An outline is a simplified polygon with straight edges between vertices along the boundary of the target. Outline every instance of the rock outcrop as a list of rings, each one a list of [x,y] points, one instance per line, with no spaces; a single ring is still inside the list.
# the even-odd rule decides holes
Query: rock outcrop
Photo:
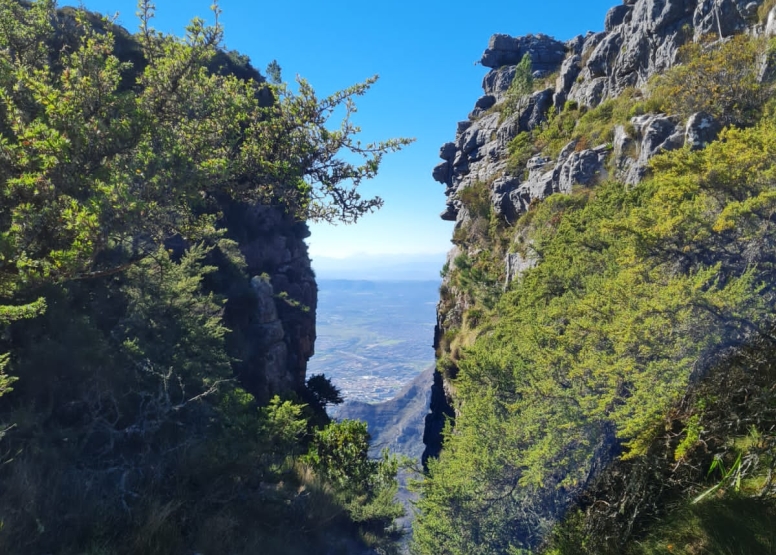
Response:
[[[581,50],[579,63],[580,77],[569,87],[566,81],[558,92],[585,105],[594,106],[603,100],[617,95],[626,88],[644,86],[652,76],[669,68],[675,63],[678,50],[685,43],[711,34],[723,38],[746,31],[761,32],[756,23],[757,9],[761,3],[748,0],[629,0],[613,8],[607,14],[604,33],[590,33],[569,42]]]
[[[259,205],[234,204],[225,209],[225,222],[232,238],[237,241],[245,258],[249,284],[234,279],[226,292],[229,299],[226,309],[226,317],[232,331],[232,341],[239,354],[238,377],[245,388],[263,401],[273,395],[302,391],[305,383],[307,362],[314,353],[315,329],[315,312],[317,304],[317,287],[304,240],[310,233],[306,224],[295,220],[278,208]]]

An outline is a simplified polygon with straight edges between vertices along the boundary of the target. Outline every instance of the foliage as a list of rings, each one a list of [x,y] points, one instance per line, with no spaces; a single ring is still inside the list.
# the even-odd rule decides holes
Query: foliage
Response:
[[[512,139],[508,145],[509,158],[508,163],[508,170],[515,172],[524,167],[528,161],[535,153],[535,148],[532,135],[528,132],[521,132]]]
[[[776,1],[772,0],[765,0],[758,9],[758,18],[761,23],[766,23],[770,12],[776,4]]]
[[[275,454],[283,458],[300,454],[296,452],[300,447],[300,441],[307,432],[307,423],[303,415],[303,406],[295,404],[288,400],[283,401],[280,397],[274,396],[266,407],[261,408],[260,431],[269,443],[270,450]]]
[[[155,251],[165,239],[179,234],[192,241],[214,236],[219,197],[283,204],[300,218],[352,221],[383,204],[379,198],[362,199],[356,187],[377,173],[384,152],[396,150],[410,141],[402,139],[365,145],[354,139],[359,130],[351,121],[354,97],[365,94],[375,78],[319,100],[307,82],[300,81],[298,95],[281,85],[275,88],[229,75],[211,75],[206,68],[218,51],[222,30],[217,18],[213,27],[196,18],[187,29],[185,40],[160,34],[150,27],[154,4],[142,2],[142,41],[146,65],[142,68],[120,61],[113,51],[114,33],[97,31],[80,11],[74,16],[77,40],[73,50],[62,48],[51,61],[46,47],[61,33],[52,1],[37,1],[28,9],[13,0],[0,2],[0,19],[16,23],[0,27],[0,150],[2,154],[2,209],[0,213],[0,295],[7,304],[31,285],[120,270]],[[338,130],[327,129],[329,117],[340,107],[346,112]],[[357,165],[338,157],[343,150],[365,161]],[[121,86],[126,74],[136,74],[136,82],[129,90]],[[263,103],[268,94],[277,96],[277,102]]]
[[[490,214],[491,209],[490,192],[486,184],[478,181],[467,187],[457,192],[458,199],[474,218],[488,218]]]
[[[333,384],[330,379],[323,374],[310,376],[306,382],[307,388],[313,396],[315,403],[322,408],[324,408],[329,405],[336,405],[340,404],[344,401],[340,389]]]
[[[643,97],[642,92],[634,88],[627,88],[617,97],[608,99],[592,109],[580,108],[576,102],[567,102],[562,111],[550,113],[548,118],[538,127],[529,132],[520,132],[508,145],[509,152],[508,169],[513,173],[519,172],[533,155],[540,153],[551,158],[557,158],[563,148],[573,142],[576,151],[613,142],[616,125],[630,125],[630,119],[660,107],[653,99]]]
[[[750,125],[758,120],[760,110],[769,91],[769,84],[759,83],[760,62],[768,47],[764,40],[756,40],[740,35],[726,41],[706,46],[700,43],[690,43],[682,47],[679,55],[682,63],[656,79],[652,85],[652,95],[661,102],[663,109],[672,114],[678,114],[685,118],[696,112],[703,111],[713,116],[724,125]]]
[[[619,445],[625,459],[638,459],[647,453],[664,418],[697,379],[726,353],[741,348],[757,337],[769,337],[774,309],[773,193],[776,147],[776,123],[768,118],[752,129],[724,131],[719,141],[698,152],[680,150],[655,158],[652,179],[631,190],[616,183],[604,184],[594,191],[547,198],[523,224],[540,262],[497,301],[482,334],[457,362],[455,431],[448,429],[441,459],[429,462],[429,476],[424,480],[413,542],[417,553],[490,553],[535,546],[566,508],[565,504],[586,487],[594,469],[607,462],[606,445]]]
[[[304,459],[315,471],[335,486],[354,520],[374,526],[385,528],[395,519],[403,515],[403,507],[394,499],[398,489],[397,475],[399,463],[398,459],[384,451],[381,460],[373,460],[368,457],[369,437],[366,422],[353,420],[343,420],[316,431],[309,450]]]
[[[140,31],[134,38],[105,19],[81,10],[57,10],[54,1],[0,1],[0,351],[0,415],[4,434],[0,459],[0,553],[228,553],[333,551],[343,543],[362,547],[367,530],[375,543],[392,538],[388,526],[397,513],[393,499],[397,466],[394,460],[371,461],[361,456],[369,436],[355,433],[341,441],[358,445],[342,463],[359,466],[359,490],[345,488],[331,459],[316,472],[299,460],[317,436],[337,433],[316,428],[325,415],[289,399],[276,398],[263,408],[238,382],[240,347],[232,345],[223,310],[250,287],[246,263],[237,244],[226,238],[231,208],[270,204],[290,219],[353,222],[383,204],[379,198],[361,198],[358,186],[378,172],[383,155],[410,143],[405,138],[364,145],[358,141],[354,99],[367,91],[375,78],[320,99],[303,79],[294,93],[285,84],[265,84],[244,55],[223,51],[219,7],[214,6],[214,25],[193,19],[182,39],[153,30],[154,3],[139,1]],[[341,397],[328,381],[311,380],[319,409]],[[281,292],[277,298],[302,311],[303,307]]]
[[[519,104],[524,96],[533,93],[533,77],[532,62],[530,54],[526,53],[516,67],[513,79],[506,93],[504,104],[502,107],[502,116],[507,117],[517,111]]]
[[[712,555],[720,555],[734,553],[745,555],[771,554],[776,552],[776,532],[773,523],[776,518],[776,507],[771,500],[758,500],[731,496],[726,498],[712,501],[696,506],[684,508],[639,545],[634,545],[631,551],[632,555],[646,555],[671,553],[677,555],[688,555],[700,552]]]
[[[231,378],[230,360],[225,353],[224,339],[228,331],[221,320],[223,300],[202,291],[202,281],[205,276],[216,271],[215,267],[201,265],[209,250],[196,245],[185,252],[178,263],[172,261],[168,252],[163,247],[128,270],[126,285],[122,288],[128,302],[128,307],[119,325],[120,332],[115,334],[122,339],[123,347],[137,365],[156,367],[162,369],[175,368],[182,386],[196,380],[199,390]]]
[[[266,69],[266,73],[270,83],[277,85],[281,84],[282,82],[281,68],[277,61],[278,60],[272,60],[268,65]]]

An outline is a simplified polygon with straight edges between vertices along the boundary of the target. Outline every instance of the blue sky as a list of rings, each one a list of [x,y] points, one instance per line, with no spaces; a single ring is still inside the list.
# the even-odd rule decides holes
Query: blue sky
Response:
[[[481,92],[481,81],[487,69],[476,64],[493,33],[517,35],[543,32],[564,41],[589,30],[602,30],[605,13],[618,0],[524,0],[477,2],[425,0],[383,2],[344,0],[278,0],[274,1],[220,0],[226,47],[248,55],[261,72],[273,58],[282,66],[284,80],[292,81],[297,74],[306,78],[320,95],[329,94],[378,73],[380,80],[366,96],[359,99],[355,122],[362,127],[365,142],[401,136],[416,138],[416,142],[403,151],[385,158],[379,177],[363,187],[364,194],[384,197],[386,207],[350,226],[313,224],[309,244],[312,257],[341,257],[359,254],[403,254],[440,253],[449,249],[452,226],[437,217],[444,207],[443,186],[431,180],[431,170],[438,162],[439,146],[453,139],[457,121],[465,119]],[[161,31],[179,34],[194,15],[210,19],[209,0],[157,0],[157,16],[154,26]],[[119,13],[119,22],[133,32],[137,29],[135,0],[84,0],[85,8],[108,14]]]

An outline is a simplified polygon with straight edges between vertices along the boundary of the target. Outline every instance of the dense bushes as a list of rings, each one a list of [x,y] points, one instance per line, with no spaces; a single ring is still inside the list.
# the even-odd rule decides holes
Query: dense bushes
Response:
[[[355,143],[352,98],[366,92],[372,80],[320,100],[303,80],[296,95],[283,85],[268,85],[243,57],[221,51],[217,6],[213,27],[194,19],[182,40],[152,30],[153,3],[140,1],[141,33],[133,38],[97,16],[78,10],[56,11],[54,2],[0,0],[0,354],[0,368],[20,377],[10,392],[11,379],[0,372],[0,428],[5,434],[0,445],[0,551],[4,553],[119,554],[229,553],[346,551],[369,544],[392,550],[396,460],[366,461],[367,430],[342,437],[348,447],[339,459],[312,460],[316,438],[340,433],[341,425],[325,426],[324,405],[340,397],[321,379],[295,393],[310,398],[314,406],[279,397],[263,408],[236,380],[234,369],[242,352],[224,322],[226,295],[237,291],[247,311],[256,303],[239,246],[226,238],[224,211],[242,203],[269,203],[293,219],[352,221],[381,205],[380,198],[362,199],[356,186],[377,173],[382,155],[407,143],[403,139],[363,147]],[[340,107],[346,109],[339,129],[329,129],[328,117]]]
[[[768,94],[767,84],[761,83],[760,76],[763,62],[772,57],[772,47],[764,40],[754,40],[746,36],[738,35],[724,42],[707,45],[700,43],[690,43],[682,47],[679,54],[680,64],[654,80],[652,94],[668,113],[680,115],[685,118],[696,112],[706,112],[725,125],[752,125],[759,117],[759,112]]]
[[[626,458],[638,459],[648,452],[665,417],[687,391],[724,354],[770,334],[773,323],[776,269],[773,186],[776,167],[776,121],[765,119],[753,129],[724,131],[719,141],[698,152],[679,150],[655,159],[652,179],[632,190],[613,182],[569,196],[553,196],[538,205],[526,223],[528,236],[540,262],[497,302],[485,333],[460,358],[455,382],[457,409],[455,432],[449,430],[440,460],[430,462],[414,538],[416,552],[479,553],[505,552],[509,547],[529,547],[545,535],[575,493],[583,491],[594,471],[611,461],[621,444]]]

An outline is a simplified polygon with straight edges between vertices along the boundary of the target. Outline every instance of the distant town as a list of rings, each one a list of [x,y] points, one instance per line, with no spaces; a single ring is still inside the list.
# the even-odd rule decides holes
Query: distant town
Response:
[[[434,361],[433,340],[436,301],[438,297],[438,281],[367,281],[319,280],[316,353],[308,364],[308,375],[326,374],[341,391],[346,400],[376,403],[388,400]]]

